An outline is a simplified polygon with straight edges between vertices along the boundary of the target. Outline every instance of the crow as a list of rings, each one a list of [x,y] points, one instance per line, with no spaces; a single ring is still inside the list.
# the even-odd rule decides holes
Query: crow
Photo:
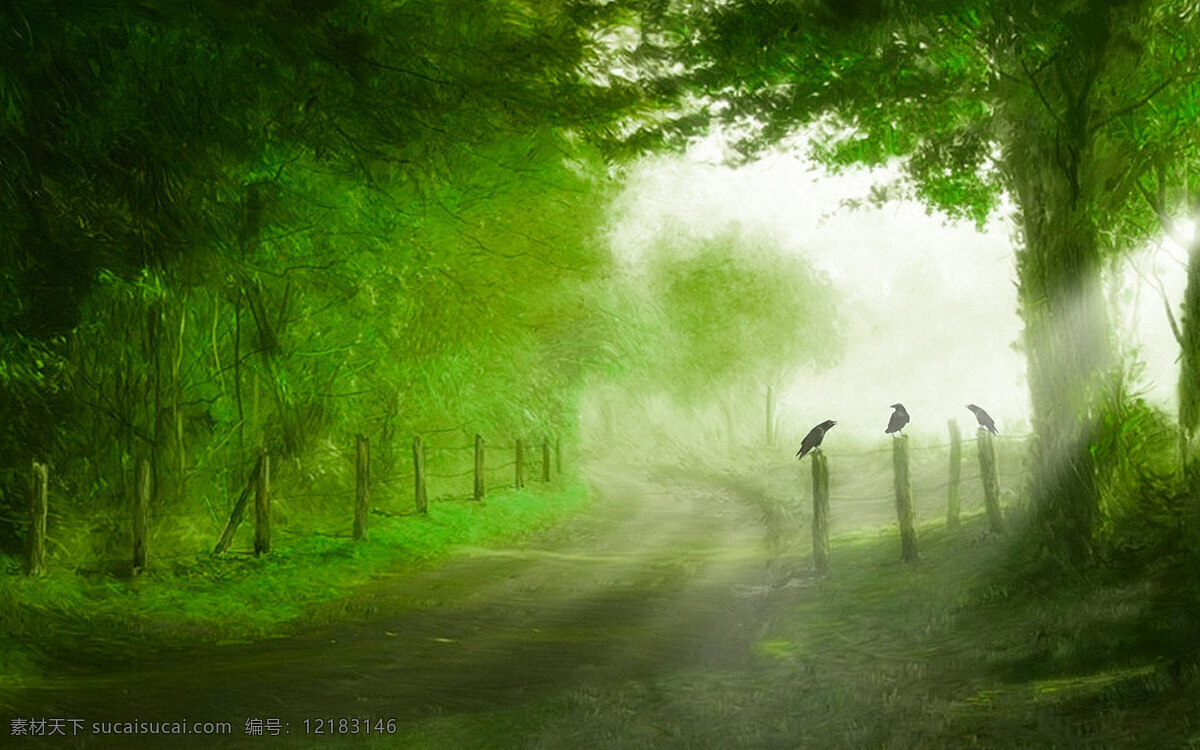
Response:
[[[969,404],[965,407],[973,412],[980,426],[995,435],[999,435],[993,420],[984,409],[972,404]]]
[[[889,406],[895,410],[890,418],[885,434],[890,434],[898,432],[903,436],[902,428],[909,422],[910,418],[904,406],[900,402]]]
[[[826,420],[811,429],[802,442],[801,448],[797,454],[797,458],[801,459],[810,451],[817,448],[821,443],[827,431],[838,423],[833,420]]]

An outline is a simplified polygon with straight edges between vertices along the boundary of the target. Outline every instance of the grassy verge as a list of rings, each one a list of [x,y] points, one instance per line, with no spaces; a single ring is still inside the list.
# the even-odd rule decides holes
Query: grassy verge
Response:
[[[788,715],[804,717],[801,739],[832,747],[928,748],[943,747],[1195,747],[1200,740],[1200,717],[1194,712],[1200,692],[1193,649],[1197,623],[1174,574],[1129,576],[1103,570],[1075,578],[1038,578],[1008,565],[1007,545],[986,533],[982,516],[975,516],[956,531],[932,523],[921,529],[922,560],[914,565],[899,564],[895,535],[844,536],[834,542],[834,577],[816,583],[785,622],[759,644],[759,651],[785,668],[792,695]]]
[[[367,542],[353,543],[345,536],[278,530],[272,555],[257,558],[243,554],[154,562],[146,573],[136,579],[109,577],[86,579],[67,571],[55,571],[39,579],[0,575],[0,683],[11,688],[33,682],[40,662],[121,661],[130,658],[136,645],[138,652],[261,638],[282,634],[323,604],[342,599],[381,572],[399,567],[428,565],[446,556],[457,546],[517,539],[556,523],[589,502],[587,485],[577,483],[555,488],[494,491],[484,502],[448,501],[431,503],[427,516],[372,516]]]
[[[1009,556],[1006,541],[987,533],[984,516],[974,513],[956,530],[931,521],[920,528],[922,559],[914,564],[899,564],[899,540],[891,531],[840,534],[833,543],[833,575],[814,580],[801,565],[781,612],[737,669],[687,669],[617,685],[590,685],[510,710],[434,718],[404,729],[403,740],[389,739],[388,747],[817,748],[1194,748],[1200,746],[1200,687],[1195,658],[1196,611],[1177,586],[1178,569],[1149,577],[1102,574],[1068,580],[1033,579],[1004,565]]]

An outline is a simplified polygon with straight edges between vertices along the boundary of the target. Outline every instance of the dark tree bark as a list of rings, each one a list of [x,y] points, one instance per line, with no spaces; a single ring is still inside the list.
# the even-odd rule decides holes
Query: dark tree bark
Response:
[[[1090,152],[1087,93],[1089,68],[1062,63],[1068,70],[1058,72],[1062,80],[1082,80],[1076,93],[1060,97],[1066,102],[1062,109],[1040,114],[1044,127],[1024,127],[1013,137],[1004,170],[1019,207],[1024,242],[1018,253],[1019,294],[1035,442],[1033,497],[1041,528],[1055,541],[1064,545],[1065,559],[1081,563],[1089,556],[1092,529],[1099,506],[1097,467],[1089,449],[1096,435],[1106,377],[1114,365],[1111,330],[1102,282],[1102,259],[1095,222],[1090,212],[1084,164]]]

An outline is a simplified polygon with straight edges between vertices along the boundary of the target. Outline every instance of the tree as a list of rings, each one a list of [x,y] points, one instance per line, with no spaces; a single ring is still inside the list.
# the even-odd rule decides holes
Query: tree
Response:
[[[671,383],[676,396],[684,400],[709,398],[741,383],[774,384],[781,374],[804,364],[829,364],[836,348],[838,322],[834,295],[827,280],[814,271],[800,256],[786,253],[767,238],[732,227],[710,237],[676,243],[664,238],[647,265],[651,294],[664,319],[658,362],[652,369],[657,380]]]
[[[691,406],[715,402],[721,406],[728,440],[735,440],[737,406],[752,401],[758,404],[763,389],[773,387],[802,365],[825,366],[834,361],[840,340],[839,317],[834,291],[827,278],[815,271],[802,256],[783,250],[772,237],[746,231],[735,225],[703,238],[665,231],[648,251],[644,269],[654,333],[643,375],[678,403]]]
[[[561,420],[587,371],[606,359],[603,340],[561,345],[560,330],[592,325],[588,303],[603,295],[604,251],[591,236],[605,191],[592,154],[568,130],[605,119],[604,95],[576,74],[587,51],[586,28],[570,6],[497,0],[481,3],[176,2],[5,4],[0,14],[0,127],[0,451],[17,467],[33,456],[53,461],[73,503],[96,509],[118,499],[132,456],[150,454],[160,478],[221,475],[230,485],[241,481],[257,444],[297,460],[357,429],[385,437],[420,426],[462,424],[513,432]],[[0,506],[20,497],[17,474],[0,476]],[[165,503],[183,502],[183,486],[159,494]]]
[[[1200,115],[1194,101],[1179,101],[1160,108],[1162,116],[1155,131],[1131,130],[1125,134],[1129,140],[1128,151],[1138,155],[1144,165],[1136,181],[1137,192],[1145,201],[1127,207],[1121,229],[1127,236],[1151,238],[1161,243],[1163,235],[1186,253],[1186,282],[1181,313],[1177,317],[1159,278],[1152,279],[1164,301],[1166,318],[1180,347],[1180,369],[1177,387],[1178,409],[1179,450],[1184,475],[1193,487],[1200,468],[1200,458],[1196,455],[1200,426],[1200,232],[1195,229],[1200,223],[1200,201],[1198,160],[1200,156],[1193,130],[1195,118]],[[1184,230],[1186,219],[1194,228],[1190,235]]]
[[[625,22],[640,28],[641,44],[628,55],[658,99],[675,103],[676,118],[661,114],[630,139],[634,142],[678,143],[702,121],[717,120],[738,135],[747,154],[783,140],[805,125],[817,136],[816,156],[833,167],[855,162],[875,164],[903,156],[912,192],[949,216],[983,221],[1006,191],[1019,210],[1018,284],[1036,441],[1034,499],[1042,528],[1067,545],[1070,560],[1087,559],[1099,502],[1096,465],[1091,452],[1107,380],[1114,363],[1100,274],[1105,257],[1128,248],[1131,237],[1116,234],[1117,220],[1135,199],[1149,164],[1127,148],[1132,132],[1151,142],[1197,100],[1195,39],[1200,19],[1188,3],[1081,0],[1070,2],[799,2],[795,0],[737,0],[709,5],[634,3]]]

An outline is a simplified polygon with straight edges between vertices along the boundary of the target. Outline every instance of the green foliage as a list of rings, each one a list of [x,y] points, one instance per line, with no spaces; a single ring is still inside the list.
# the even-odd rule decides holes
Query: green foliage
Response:
[[[644,119],[642,129],[678,135],[719,120],[750,155],[804,130],[816,136],[816,157],[830,166],[902,159],[913,191],[931,207],[982,225],[1005,190],[1017,208],[1021,240],[1017,267],[1035,428],[1039,434],[1036,491],[1045,522],[1085,551],[1101,501],[1093,445],[1102,382],[1114,365],[1111,335],[1098,288],[1104,259],[1141,243],[1152,232],[1146,216],[1164,212],[1194,171],[1194,109],[1198,97],[1196,35],[1200,18],[1189,5],[1167,0],[1117,4],[1092,0],[1061,4],[982,0],[978,2],[798,3],[787,0],[737,0],[716,4],[674,3],[658,14],[629,3],[645,44],[677,65],[640,68],[648,90],[666,91],[681,113],[704,117]],[[644,30],[683,25],[693,33],[656,36]],[[1193,367],[1191,350],[1185,352],[1185,384]],[[1190,433],[1196,408],[1187,407]]]
[[[1091,451],[1101,472],[1101,517],[1096,528],[1098,547],[1117,558],[1128,557],[1132,562],[1144,564],[1161,556],[1183,518],[1183,499],[1180,495],[1175,471],[1176,455],[1176,433],[1167,415],[1147,404],[1141,395],[1129,389],[1134,373],[1124,370],[1110,380],[1096,439],[1092,443]]]
[[[591,373],[618,365],[607,254],[595,231],[609,191],[599,160],[571,131],[609,119],[593,85],[575,74],[587,50],[586,15],[559,3],[542,7],[497,0],[484,3],[185,3],[13,6],[0,10],[0,26],[19,30],[0,39],[0,420],[0,454],[0,546],[18,551],[29,460],[50,461],[53,553],[62,562],[122,557],[134,465],[144,456],[154,462],[156,543],[191,548],[218,532],[260,446],[276,456],[276,486],[300,516],[305,493],[337,481],[344,492],[347,454],[356,432],[372,438],[377,478],[403,474],[412,432],[483,433],[498,443],[553,434],[571,440],[573,403]]]
[[[652,377],[685,401],[706,399],[748,382],[775,382],[797,367],[830,364],[836,354],[839,334],[836,296],[828,280],[814,270],[801,256],[784,252],[772,240],[732,227],[713,237],[675,240],[665,235],[647,263],[647,279],[663,325],[653,353]]]

